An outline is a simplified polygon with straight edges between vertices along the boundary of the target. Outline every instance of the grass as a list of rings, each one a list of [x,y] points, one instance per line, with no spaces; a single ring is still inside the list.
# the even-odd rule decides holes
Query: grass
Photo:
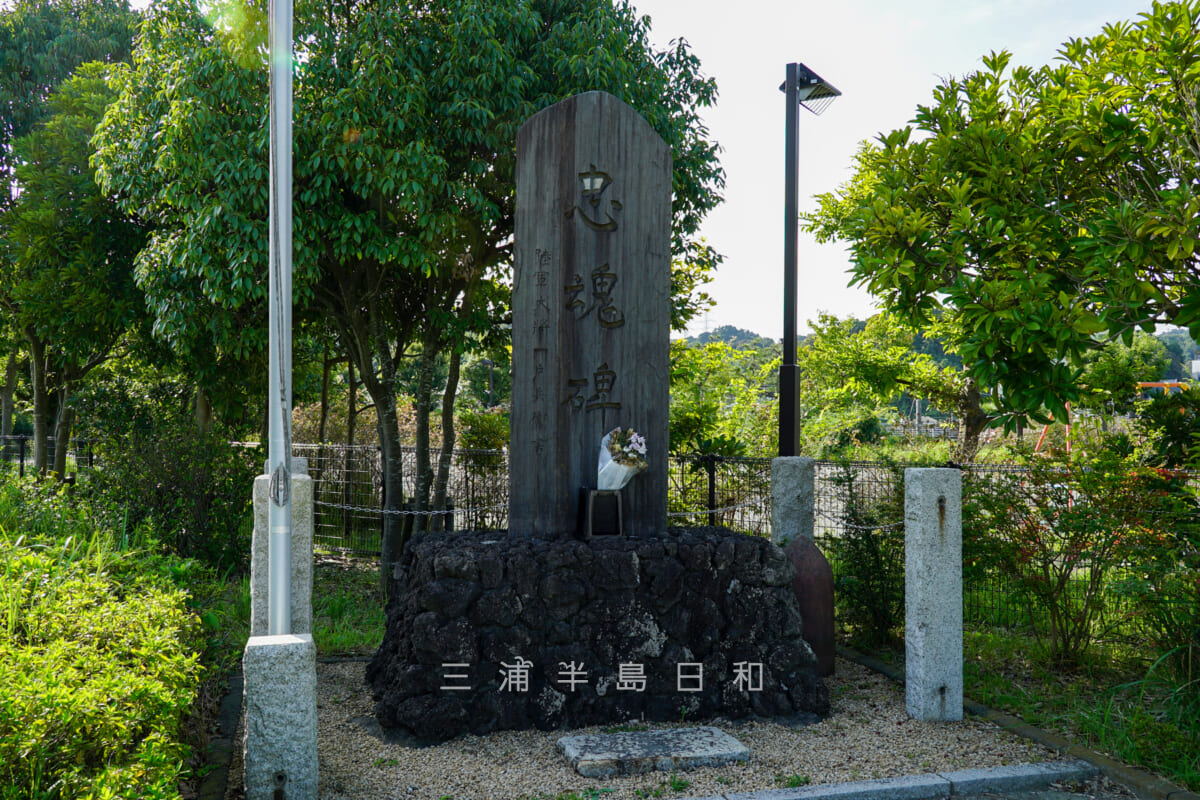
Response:
[[[672,772],[666,781],[661,782],[656,786],[636,790],[635,795],[642,799],[655,798],[660,798],[665,797],[668,789],[674,792],[678,793],[686,791],[691,786],[690,781]]]
[[[0,486],[0,759],[0,798],[138,797],[176,797],[191,749],[185,718],[191,713],[204,673],[199,656],[206,646],[192,609],[196,599],[190,588],[215,585],[212,573],[194,561],[163,555],[144,542],[130,548],[126,539],[98,525],[87,509],[74,505],[57,487],[5,480]]]
[[[313,576],[313,635],[319,656],[372,655],[380,646],[386,626],[385,602],[379,587],[379,563],[373,559],[350,558],[323,554],[317,556]]]
[[[1009,632],[967,632],[964,641],[964,684],[967,696],[992,707],[1007,711],[1038,727],[1048,728],[1130,764],[1149,769],[1193,790],[1200,789],[1200,682],[1176,683],[1153,667],[1147,668],[1136,649],[1097,645],[1088,651],[1083,662],[1071,670],[1050,664],[1041,645],[1033,639]]]
[[[780,774],[775,776],[776,784],[783,788],[797,788],[808,785],[811,781],[809,777],[797,774],[785,775]]]
[[[378,586],[378,563],[371,559],[355,559],[319,553],[315,559],[313,574],[313,636],[319,657],[373,655],[381,643],[386,624],[383,598]],[[248,638],[251,602],[249,576],[230,576],[222,582],[220,591],[202,598],[198,609],[209,644],[208,662],[230,667],[237,665]]]
[[[571,790],[553,795],[544,794],[535,796],[527,796],[520,799],[522,800],[600,800],[604,794],[612,793],[614,790],[610,788],[604,788],[588,787],[578,792]]]

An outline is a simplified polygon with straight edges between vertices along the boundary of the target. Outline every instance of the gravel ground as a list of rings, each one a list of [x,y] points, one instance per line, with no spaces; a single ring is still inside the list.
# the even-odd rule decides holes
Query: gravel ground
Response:
[[[1056,757],[1054,753],[974,718],[955,723],[921,723],[906,718],[902,688],[857,664],[839,658],[836,675],[828,680],[834,713],[824,722],[798,729],[765,722],[704,721],[726,731],[749,747],[751,758],[745,765],[697,769],[672,775],[659,773],[600,780],[584,778],[570,769],[555,748],[556,740],[568,732],[513,731],[462,737],[435,747],[415,748],[383,741],[373,719],[373,701],[364,680],[365,663],[351,662],[318,665],[320,797],[324,800],[375,798],[434,800],[553,800],[559,795],[574,791],[581,800],[640,800],[647,797],[678,798],[777,788],[806,779],[813,784],[1042,761]],[[241,786],[240,764],[234,763],[230,775],[230,787]],[[599,727],[570,733],[603,733]]]

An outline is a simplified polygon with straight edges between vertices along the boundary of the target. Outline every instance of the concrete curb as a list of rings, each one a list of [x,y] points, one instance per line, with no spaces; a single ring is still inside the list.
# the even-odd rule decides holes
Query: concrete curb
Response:
[[[1022,791],[1042,788],[1056,781],[1085,780],[1099,774],[1099,769],[1085,762],[1073,759],[1067,761],[926,774],[857,782],[827,784],[797,788],[720,795],[691,800],[932,800],[988,792]]]
[[[1112,780],[1124,784],[1144,800],[1200,800],[1200,795],[1183,788],[1147,771],[1132,767],[1069,741],[1061,736],[1035,727],[1011,715],[964,698],[964,710],[975,716],[985,719],[1008,731],[1054,750],[1065,756],[1086,761]],[[905,680],[904,670],[839,645],[838,654],[903,684]]]

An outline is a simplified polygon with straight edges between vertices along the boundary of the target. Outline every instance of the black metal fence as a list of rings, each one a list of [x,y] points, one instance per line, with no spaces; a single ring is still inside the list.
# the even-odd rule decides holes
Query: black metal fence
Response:
[[[328,444],[294,444],[293,455],[308,458],[308,471],[314,482],[314,538],[317,546],[359,555],[378,555],[381,546],[382,510],[385,502],[381,455],[377,447]],[[502,529],[507,526],[508,468],[506,452],[486,450],[456,450],[451,463],[448,494],[452,507],[452,527],[459,529]],[[402,448],[401,471],[405,496],[412,496],[416,491],[416,447]],[[435,466],[441,454],[435,450],[430,454]]]
[[[899,602],[899,622],[903,622],[904,560],[904,471],[907,466],[870,462],[817,462],[815,485],[815,539],[830,562],[837,586],[858,591],[876,601]],[[1038,580],[1034,572],[997,558],[996,548],[1006,547],[1010,531],[983,531],[984,526],[974,525],[975,541],[969,535],[964,542],[963,585],[964,623],[968,629],[1012,631],[1047,630],[1049,612],[1028,587]],[[1096,562],[1084,556],[1072,572],[1063,603],[1077,612],[1082,609],[1089,584],[1103,574],[1106,590],[1096,602],[1097,611],[1092,625],[1095,641],[1127,643],[1140,640],[1144,633],[1137,619],[1137,602],[1131,594],[1106,589],[1137,571],[1137,564]],[[1007,481],[1025,482],[1028,471],[1019,465],[965,465],[963,479],[964,514],[971,514],[970,500],[992,485]],[[969,534],[974,520],[964,517],[964,534]],[[873,583],[869,591],[863,591],[863,582]],[[1200,475],[1192,474],[1190,480],[1196,482]]]
[[[722,526],[753,535],[770,536],[771,500],[770,459],[754,458],[738,458],[702,455],[671,455],[668,470],[668,524],[679,526],[711,525]]]
[[[314,481],[315,522],[313,535],[318,546],[358,555],[374,555],[379,553],[384,500],[381,455],[376,446],[350,446],[331,444],[295,444],[293,454],[308,459],[308,470]],[[770,460],[695,456],[672,456],[669,468],[668,516],[671,525],[720,525],[756,535],[770,535]],[[451,465],[448,492],[452,507],[454,529],[503,529],[507,527],[508,500],[508,464],[506,451],[480,450],[455,450]],[[406,497],[416,492],[416,451],[412,447],[402,449],[401,473]],[[430,455],[435,465],[440,454],[436,449]]]
[[[907,466],[875,462],[815,462],[814,533],[839,582],[863,578],[862,545],[879,554],[879,577],[903,596],[904,470]],[[294,455],[306,458],[314,482],[315,542],[319,548],[364,556],[379,555],[384,502],[381,457],[377,446],[349,446],[334,444],[295,444]],[[718,525],[754,535],[771,535],[771,459],[671,455],[668,473],[668,515],[671,526]],[[453,529],[506,529],[509,481],[507,451],[457,450],[451,462],[449,488]],[[968,550],[964,564],[964,618],[969,627],[1011,629],[1029,628],[1033,623],[1034,606],[1013,575],[1005,573],[999,564],[975,557]],[[24,474],[32,468],[33,450],[31,436],[0,437],[0,464]],[[976,486],[1025,474],[1024,468],[1010,465],[968,465],[964,472],[964,502]],[[68,471],[83,471],[98,464],[90,441],[76,440],[70,454]],[[416,493],[416,450],[403,448],[401,470],[406,498]],[[1132,607],[1115,598],[1107,603],[1099,625],[1116,630]],[[1080,569],[1080,583],[1089,579],[1086,562]],[[50,439],[48,457],[52,464],[55,442]],[[435,465],[440,453],[430,453]]]
[[[10,468],[15,468],[20,476],[24,476],[27,470],[32,470],[34,455],[33,437],[24,435],[0,437],[0,463]],[[85,468],[89,469],[95,466],[96,459],[92,441],[83,439],[72,439],[67,455],[67,472],[71,473]],[[53,466],[57,444],[54,437],[47,437],[47,466]]]

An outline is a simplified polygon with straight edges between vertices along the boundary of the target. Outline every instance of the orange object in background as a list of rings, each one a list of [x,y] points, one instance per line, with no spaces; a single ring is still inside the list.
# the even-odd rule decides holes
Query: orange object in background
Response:
[[[1070,453],[1070,402],[1065,405],[1067,413],[1065,443],[1066,451]],[[1040,451],[1048,432],[1053,421],[1044,425],[1035,447],[1035,454]]]
[[[1152,389],[1162,389],[1163,394],[1173,394],[1179,391],[1189,390],[1190,384],[1186,382],[1174,381],[1154,381],[1152,382],[1139,382],[1136,384],[1140,395],[1147,400],[1147,390]]]

